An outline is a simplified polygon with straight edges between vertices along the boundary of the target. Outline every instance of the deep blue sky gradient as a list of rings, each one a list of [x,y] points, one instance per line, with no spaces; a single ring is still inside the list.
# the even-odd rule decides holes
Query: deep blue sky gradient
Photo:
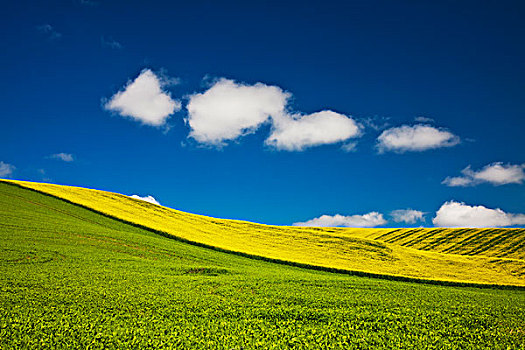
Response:
[[[469,164],[475,169],[496,161],[517,164],[525,163],[525,3],[521,1],[277,1],[273,2],[243,1],[99,1],[91,5],[76,1],[4,1],[0,13],[2,78],[0,82],[1,107],[0,160],[17,166],[12,178],[82,186],[129,194],[152,195],[165,205],[190,212],[276,224],[289,224],[326,214],[351,215],[411,208],[428,212],[426,225],[430,225],[434,212],[448,199],[525,214],[525,185],[449,187],[440,184],[446,176],[457,176]],[[248,83],[260,82],[277,85],[293,94],[292,108],[305,114],[328,108],[354,117],[358,122],[387,120],[390,125],[414,124],[414,117],[426,116],[462,138],[460,146],[420,152],[378,154],[374,146],[380,131],[367,127],[354,152],[344,153],[338,145],[317,147],[301,152],[274,151],[262,145],[268,133],[268,126],[221,150],[205,148],[188,139],[184,108],[170,118],[171,129],[167,132],[113,115],[102,109],[102,103],[146,67],[181,79],[181,84],[168,88],[174,98],[206,90],[206,78],[225,77]],[[54,41],[36,29],[39,25],[49,24],[63,36]],[[71,164],[47,158],[50,154],[61,152],[72,153],[76,159]],[[115,50],[102,44],[102,37],[119,42],[124,48]]]

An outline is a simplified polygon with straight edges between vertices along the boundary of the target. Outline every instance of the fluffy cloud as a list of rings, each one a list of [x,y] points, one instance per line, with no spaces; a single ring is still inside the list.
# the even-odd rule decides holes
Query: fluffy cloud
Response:
[[[361,215],[345,216],[337,214],[333,216],[327,215],[323,215],[317,218],[312,219],[305,222],[299,222],[292,224],[295,226],[326,227],[336,227],[340,226],[347,227],[373,227],[383,225],[388,222],[383,218],[383,215],[377,212],[371,212],[367,214]]]
[[[12,164],[5,163],[2,161],[0,161],[0,177],[9,177],[14,171],[16,169],[15,166],[11,165]]]
[[[74,158],[72,154],[66,153],[59,153],[51,155],[50,154],[49,158],[59,160],[66,162],[73,162],[74,160]]]
[[[301,151],[306,148],[325,144],[329,144],[341,142],[360,135],[360,129],[354,120],[344,115],[328,110],[318,112],[306,115],[287,115],[277,116],[273,118],[273,126],[272,131],[265,143],[277,149],[291,151]]]
[[[494,185],[515,184],[521,184],[525,179],[525,171],[524,173],[525,164],[519,165],[503,164],[501,161],[484,166],[480,171],[473,171],[470,166],[462,170],[463,176],[455,177],[447,177],[442,183],[448,186],[454,187],[461,186],[471,186],[483,183],[490,183]]]
[[[168,83],[165,79],[156,75],[149,69],[144,69],[134,81],[128,83],[123,90],[112,96],[111,99],[104,104],[104,109],[115,112],[124,117],[129,117],[144,124],[154,126],[161,126],[165,124],[168,117],[175,112],[181,109],[181,101],[173,100],[168,92],[162,90]]]
[[[435,217],[432,221],[435,226],[444,227],[471,227],[475,228],[484,227],[501,227],[519,225],[525,225],[525,214],[513,214],[507,213],[500,209],[492,209],[481,206],[471,206],[460,202],[450,201],[443,204],[437,212]]]
[[[290,94],[275,86],[271,86],[260,83],[253,85],[240,84],[228,79],[220,79],[213,86],[203,93],[198,93],[191,96],[187,107],[188,115],[187,121],[191,129],[189,136],[201,143],[217,146],[224,146],[226,141],[234,140],[242,136],[253,132],[271,116],[275,116],[283,114],[288,99]]]
[[[390,213],[390,214],[395,222],[403,222],[413,224],[417,222],[418,221],[424,221],[424,212],[416,210],[408,209],[401,209],[399,210],[395,210]]]
[[[154,197],[150,195],[143,197],[136,195],[132,195],[129,197],[136,199],[148,202],[153,204],[160,205],[160,204]]]
[[[360,129],[353,119],[341,114],[327,110],[305,115],[297,113],[293,114],[287,112],[286,107],[291,94],[278,87],[259,83],[248,85],[222,78],[214,83],[206,92],[191,95],[187,106],[188,112],[187,122],[191,128],[190,137],[201,143],[221,147],[227,143],[245,135],[255,132],[262,124],[269,122],[272,126],[272,131],[265,143],[279,150],[299,151],[309,147],[325,144],[340,142],[359,135]]]
[[[377,146],[380,152],[389,151],[403,152],[408,151],[421,151],[444,147],[450,147],[458,144],[460,140],[459,137],[447,131],[423,124],[418,124],[413,126],[405,125],[388,129],[382,132],[378,138],[378,142]]]

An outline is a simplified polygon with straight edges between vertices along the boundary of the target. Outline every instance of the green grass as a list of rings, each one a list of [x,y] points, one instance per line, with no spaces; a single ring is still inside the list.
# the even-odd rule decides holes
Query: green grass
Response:
[[[251,259],[186,244],[112,219],[57,199],[0,182],[0,348],[84,348],[88,349],[119,348],[243,349],[365,349],[369,348],[446,349],[516,349],[525,348],[525,291],[438,286],[350,276],[310,270]]]

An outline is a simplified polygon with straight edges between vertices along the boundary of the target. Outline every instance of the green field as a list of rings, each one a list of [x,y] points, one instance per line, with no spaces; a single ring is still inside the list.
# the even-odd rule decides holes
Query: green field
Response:
[[[0,348],[80,348],[91,349],[114,348],[247,349],[366,349],[371,348],[440,349],[525,349],[525,291],[466,287],[454,287],[384,280],[311,270],[251,259],[183,243],[113,219],[52,197],[0,182],[0,289]]]

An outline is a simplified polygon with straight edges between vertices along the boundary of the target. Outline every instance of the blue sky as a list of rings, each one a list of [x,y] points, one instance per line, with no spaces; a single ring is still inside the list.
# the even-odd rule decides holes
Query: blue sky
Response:
[[[0,16],[3,73],[1,81],[0,177],[82,186],[127,194],[152,195],[160,204],[195,213],[274,224],[370,226],[525,226],[525,114],[525,5],[520,1],[485,2],[341,1],[304,2],[122,1],[5,1]]]

